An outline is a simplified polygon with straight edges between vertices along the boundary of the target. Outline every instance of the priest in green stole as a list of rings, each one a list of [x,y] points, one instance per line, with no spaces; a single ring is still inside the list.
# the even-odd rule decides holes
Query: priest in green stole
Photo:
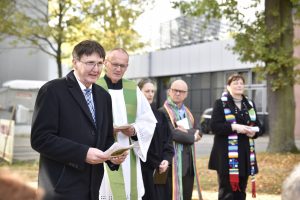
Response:
[[[144,194],[144,187],[140,164],[140,159],[145,162],[148,149],[151,142],[155,127],[157,121],[148,102],[137,86],[135,82],[122,78],[127,69],[129,57],[127,52],[121,48],[116,48],[109,52],[105,61],[105,76],[96,82],[110,93],[112,101],[115,140],[125,146],[132,144],[134,144],[134,148],[131,150],[126,159],[120,166],[118,171],[110,171],[108,167],[106,167],[104,177],[100,189],[99,199],[104,200],[140,200]]]

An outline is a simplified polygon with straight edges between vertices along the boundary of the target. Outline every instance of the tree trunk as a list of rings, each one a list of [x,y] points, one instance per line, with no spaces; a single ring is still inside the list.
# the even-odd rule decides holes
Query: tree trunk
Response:
[[[269,152],[293,152],[297,150],[295,145],[294,134],[295,112],[295,108],[293,90],[293,86],[288,86],[275,92],[271,90],[270,86],[268,85],[268,99],[269,121],[269,128],[270,126],[269,136],[270,138],[267,150]],[[272,79],[270,75],[267,80],[268,84]]]
[[[292,152],[297,150],[295,143],[294,133],[295,117],[295,111],[294,92],[292,83],[284,87],[282,87],[275,91],[272,90],[272,81],[277,78],[277,74],[272,75],[268,74],[267,79],[268,105],[270,132],[269,130],[270,139],[267,151],[272,152]],[[292,10],[292,3],[288,0],[265,0],[266,26],[269,34],[277,33],[277,32],[285,27],[283,32],[281,34],[269,47],[271,52],[281,51],[284,47],[284,51],[288,52],[288,56],[293,56],[293,25],[291,12]],[[293,70],[293,66],[280,66],[282,74],[289,74]],[[266,67],[270,67],[270,64],[276,64],[276,60],[268,60],[266,63]]]
[[[62,76],[62,53],[61,49],[62,45],[62,41],[64,30],[62,23],[64,15],[63,13],[64,11],[65,3],[64,3],[60,1],[59,4],[59,9],[58,28],[59,32],[57,40],[57,44],[56,59],[58,70],[58,77],[61,78]]]
[[[299,122],[300,122],[300,84],[298,83],[297,82],[294,86],[294,97],[296,106],[295,113],[295,128],[294,130],[295,138],[300,138],[300,123],[296,123]],[[295,19],[294,17],[294,43],[300,41],[300,19]],[[295,46],[294,44],[294,57],[298,59],[300,59],[300,44],[296,44]],[[300,63],[298,63],[295,68],[296,69],[300,70]]]
[[[61,43],[58,43],[57,53],[56,58],[57,68],[58,72],[57,70],[58,74],[58,78],[61,78],[62,76],[62,63],[61,58],[62,60],[61,56],[61,52],[62,54],[61,49]]]
[[[62,76],[62,66],[61,59],[62,58],[58,57],[56,59],[58,74],[58,78],[61,78]]]

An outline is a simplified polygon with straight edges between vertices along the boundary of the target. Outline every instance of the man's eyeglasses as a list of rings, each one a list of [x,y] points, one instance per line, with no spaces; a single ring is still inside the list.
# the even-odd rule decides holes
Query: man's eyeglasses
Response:
[[[93,69],[96,65],[98,68],[103,67],[103,62],[100,62],[96,63],[98,62],[93,62],[91,61],[85,62],[78,60],[80,62],[84,64],[88,67],[88,68]]]
[[[128,67],[128,64],[121,64],[112,62],[109,60],[106,61],[110,62],[113,67],[113,68],[117,69],[115,68],[121,67],[119,68],[124,69]]]
[[[177,93],[181,94],[185,94],[187,91],[175,89],[171,88],[171,91],[176,94]]]

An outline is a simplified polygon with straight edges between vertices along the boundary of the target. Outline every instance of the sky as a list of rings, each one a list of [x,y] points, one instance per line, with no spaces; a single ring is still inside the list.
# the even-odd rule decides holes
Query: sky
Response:
[[[145,11],[137,20],[135,25],[135,29],[139,32],[139,34],[143,37],[141,38],[143,42],[151,41],[155,48],[157,42],[159,42],[159,31],[160,25],[161,23],[169,21],[176,18],[180,16],[180,11],[177,9],[173,9],[172,6],[171,1],[167,0],[156,0],[153,9]]]
[[[171,20],[176,18],[180,16],[180,12],[179,9],[173,9],[171,1],[175,0],[156,0],[154,5],[151,10],[146,10],[137,20],[135,24],[135,28],[142,37],[141,40],[144,42],[150,42],[152,47],[146,50],[151,50],[156,49],[159,45],[159,38],[160,34],[159,27],[160,29],[160,24]],[[264,5],[263,4],[264,0],[257,8],[249,8],[249,2],[252,1],[239,0],[238,5],[239,9],[244,13],[246,17],[245,20],[250,20],[251,22],[254,18],[255,10],[259,9],[263,9]]]

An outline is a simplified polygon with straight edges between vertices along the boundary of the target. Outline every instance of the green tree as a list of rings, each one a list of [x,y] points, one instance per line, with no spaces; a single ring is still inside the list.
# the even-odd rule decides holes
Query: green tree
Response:
[[[12,14],[15,10],[15,0],[1,0],[0,3],[0,22],[1,20],[0,27],[0,40],[2,40],[6,35],[2,33],[4,33],[13,26],[8,20]]]
[[[239,54],[241,61],[253,62],[256,66],[255,70],[257,75],[261,78],[267,81],[269,124],[270,141],[267,150],[271,152],[292,152],[297,150],[295,143],[294,133],[295,117],[295,108],[293,86],[299,71],[293,70],[296,63],[293,57],[293,20],[292,11],[298,11],[297,0],[264,0],[264,9],[255,13],[256,19],[253,21],[246,21],[243,14],[238,8],[238,0],[226,0],[222,1],[212,0],[194,0],[190,2],[178,1],[173,5],[180,8],[183,13],[196,16],[205,15],[208,19],[225,17],[231,23],[235,44],[233,50]],[[260,0],[250,0],[250,7],[255,8],[260,2]]]
[[[57,65],[58,73],[58,77],[62,77],[62,60],[70,56],[70,50],[73,45],[79,41],[85,39],[94,39],[98,41],[103,45],[106,50],[116,46],[120,46],[132,51],[138,48],[143,47],[143,43],[139,42],[139,35],[132,27],[135,20],[141,13],[147,1],[142,0],[130,0],[126,1],[118,0],[104,0],[100,1],[86,0],[50,0],[46,1],[34,0],[17,1],[15,13],[7,17],[7,22],[15,26],[5,26],[6,28],[0,31],[15,38],[15,43],[22,42],[27,42],[34,47],[55,58]]]
[[[140,35],[132,28],[133,24],[137,18],[142,12],[146,4],[142,1],[136,0],[127,1],[119,0],[108,0],[104,1],[99,1],[95,6],[94,11],[90,17],[96,21],[96,25],[102,34],[96,34],[90,35],[99,41],[104,45],[106,49],[111,49],[115,47],[122,47],[129,51],[135,51],[135,50],[143,47],[145,45],[141,42],[139,42]]]

